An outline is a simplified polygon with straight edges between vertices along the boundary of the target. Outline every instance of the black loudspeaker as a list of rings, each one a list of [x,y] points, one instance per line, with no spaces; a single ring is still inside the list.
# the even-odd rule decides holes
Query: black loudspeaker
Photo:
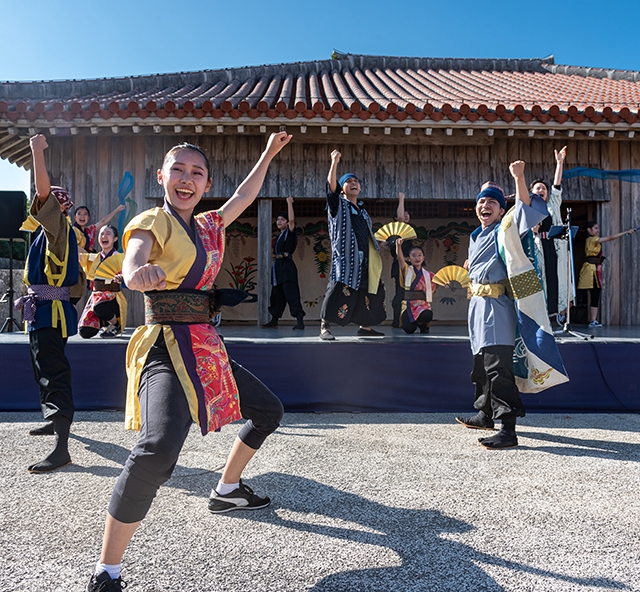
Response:
[[[24,233],[19,230],[26,217],[26,196],[24,192],[20,191],[0,191],[0,239],[15,239],[24,240]]]

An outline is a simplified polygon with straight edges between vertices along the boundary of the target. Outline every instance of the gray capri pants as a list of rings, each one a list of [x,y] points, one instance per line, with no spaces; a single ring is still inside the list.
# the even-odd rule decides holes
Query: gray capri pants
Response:
[[[192,423],[185,393],[176,374],[163,338],[162,333],[149,353],[142,375],[138,392],[142,425],[139,439],[132,451],[115,485],[108,509],[109,514],[120,522],[131,523],[140,521],[146,516],[159,487],[169,479],[174,469]],[[237,436],[249,447],[257,450],[268,436],[277,429],[284,412],[283,406],[274,393],[252,374],[240,365],[231,360],[231,366],[239,391],[241,416],[247,420]]]

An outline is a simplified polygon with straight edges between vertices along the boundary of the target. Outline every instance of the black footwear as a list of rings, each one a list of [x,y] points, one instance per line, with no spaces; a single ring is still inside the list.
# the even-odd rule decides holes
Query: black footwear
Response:
[[[229,512],[237,509],[248,510],[260,509],[266,507],[271,503],[268,497],[260,497],[254,494],[252,489],[240,480],[238,488],[227,494],[221,495],[214,491],[209,500],[208,507],[209,511],[215,514]]]
[[[480,445],[486,448],[495,450],[513,448],[518,446],[518,440],[515,431],[502,429],[497,433],[491,437],[483,438],[479,438],[478,441]]]
[[[87,592],[122,592],[128,585],[119,577],[114,580],[111,578],[107,572],[102,572],[98,575],[93,575],[87,587]]]
[[[72,421],[65,416],[53,416],[51,420],[57,437],[55,448],[50,454],[41,461],[28,467],[28,471],[32,473],[43,473],[52,471],[72,463],[68,450],[68,440]]]
[[[278,319],[274,318],[271,319],[271,320],[263,325],[261,326],[264,328],[277,328],[278,326]]]
[[[303,315],[301,314],[296,317],[297,321],[296,325],[293,326],[293,330],[304,330]]]
[[[53,471],[68,465],[72,462],[69,454],[66,448],[62,449],[57,448],[41,461],[28,467],[28,472],[33,473],[44,473]]]
[[[359,328],[357,332],[358,337],[359,336],[374,337],[382,337],[386,335],[382,332],[377,331],[373,329],[367,329]]]
[[[54,425],[53,422],[47,422],[47,423],[33,429],[28,432],[30,436],[42,436],[55,435]]]
[[[101,331],[100,336],[102,338],[113,338],[117,337],[120,333],[120,324],[111,324],[107,327],[106,327]]]
[[[494,421],[490,418],[483,414],[478,413],[478,414],[472,417],[465,418],[463,417],[456,417],[455,420],[466,427],[471,429],[492,430],[494,429]]]
[[[321,329],[320,336],[319,336],[321,340],[328,341],[332,341],[336,339],[328,329]]]

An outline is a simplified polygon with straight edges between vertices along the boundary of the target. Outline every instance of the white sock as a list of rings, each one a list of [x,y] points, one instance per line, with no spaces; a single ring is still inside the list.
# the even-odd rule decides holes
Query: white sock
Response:
[[[113,580],[117,579],[121,574],[121,564],[104,564],[98,561],[94,572],[96,576],[105,571],[111,578]]]
[[[220,495],[225,495],[239,488],[239,482],[229,484],[225,483],[220,480],[214,491]]]

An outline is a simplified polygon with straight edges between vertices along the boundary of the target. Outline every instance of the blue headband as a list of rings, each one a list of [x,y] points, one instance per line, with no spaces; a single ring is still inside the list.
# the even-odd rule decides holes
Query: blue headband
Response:
[[[490,198],[495,199],[499,203],[501,208],[506,210],[506,202],[504,194],[498,187],[494,186],[489,186],[481,191],[476,198],[476,203],[482,198]]]
[[[339,178],[338,184],[339,182],[339,187],[342,188],[343,186],[349,179],[354,178],[359,181],[358,177],[355,174],[351,173],[347,173],[343,175]]]

